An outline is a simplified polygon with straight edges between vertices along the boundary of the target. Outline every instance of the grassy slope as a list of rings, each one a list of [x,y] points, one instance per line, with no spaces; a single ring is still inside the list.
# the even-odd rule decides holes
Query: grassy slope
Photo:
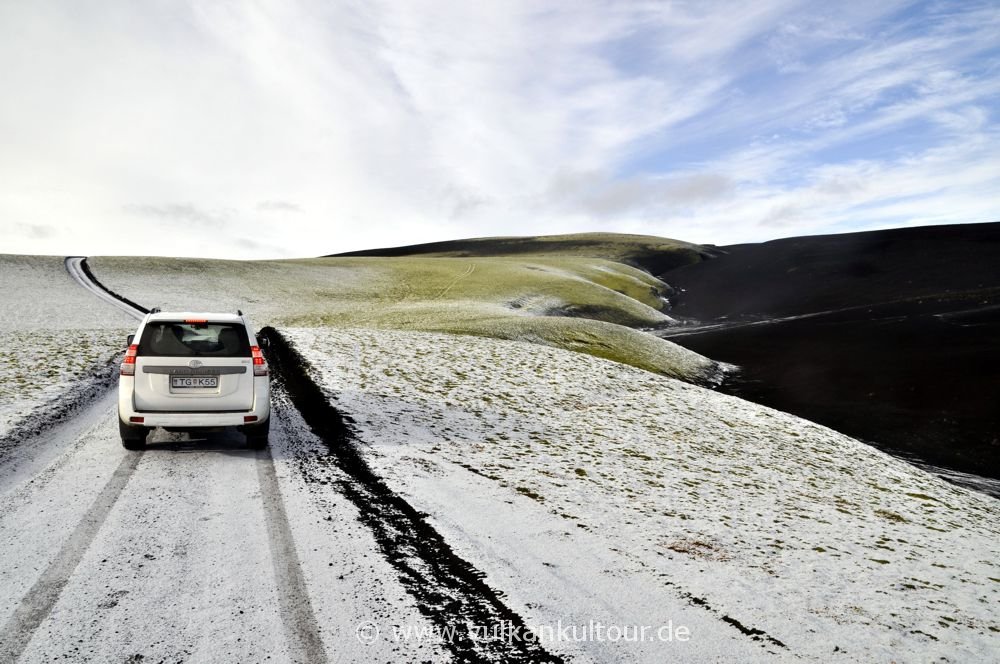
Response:
[[[545,256],[573,256],[605,259],[637,267],[657,275],[674,268],[699,262],[713,249],[691,243],[653,236],[607,233],[581,233],[575,234],[517,237],[499,237],[477,238],[350,252],[337,256],[377,256],[388,257],[411,256],[442,257]]]
[[[681,379],[698,380],[715,371],[715,365],[706,358],[631,328],[661,324],[670,319],[660,311],[664,284],[641,270],[609,260],[568,256],[461,258],[428,257],[357,257],[251,262],[153,258],[96,257],[89,261],[97,277],[108,287],[147,306],[193,310],[243,310],[252,315],[256,323],[307,326],[362,327],[443,332],[533,341],[596,355]]]

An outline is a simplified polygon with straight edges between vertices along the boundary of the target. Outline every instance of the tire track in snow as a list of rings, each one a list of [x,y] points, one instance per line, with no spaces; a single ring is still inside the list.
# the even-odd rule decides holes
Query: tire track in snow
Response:
[[[350,479],[339,484],[340,491],[358,509],[358,520],[370,529],[383,556],[397,570],[401,583],[417,602],[419,610],[444,634],[450,634],[443,642],[458,662],[563,662],[562,658],[547,651],[538,643],[528,639],[505,638],[505,634],[522,633],[527,627],[522,617],[504,603],[501,594],[487,584],[481,571],[455,553],[439,532],[401,496],[395,493],[370,468],[353,441],[347,420],[330,404],[325,394],[309,377],[306,363],[274,328],[261,329],[269,362],[276,376],[276,389],[284,391],[315,435],[327,445],[330,453],[316,462],[333,464]],[[472,629],[509,629],[504,633],[476,633]]]
[[[67,271],[77,283],[100,299],[122,310],[137,320],[141,320],[148,310],[106,288],[95,278],[86,262],[86,257],[65,257],[64,264]]]
[[[306,583],[298,557],[270,451],[265,451],[258,455],[257,470],[265,510],[266,528],[273,562],[281,615],[290,651],[301,655],[302,661],[319,663],[327,660],[318,629],[318,625],[310,602]],[[67,271],[81,286],[101,299],[126,311],[141,321],[148,309],[112,291],[99,282],[87,266],[86,257],[66,257],[65,262]],[[58,597],[58,591],[66,584],[63,580],[44,615],[39,618],[32,629],[37,628]],[[20,646],[21,651],[28,644],[26,639]],[[6,642],[6,629],[0,636]]]
[[[327,658],[319,633],[318,624],[312,609],[306,585],[281,493],[270,450],[264,450],[258,453],[256,464],[265,512],[266,526],[269,539],[282,619],[290,651],[302,661],[312,663],[326,662]]]
[[[460,281],[472,275],[476,269],[476,264],[471,262],[464,272],[457,276],[447,284],[443,290],[442,290],[435,296],[431,299],[439,300],[449,293],[452,288]]]
[[[13,615],[0,631],[0,662],[14,662],[25,649],[40,624],[46,619],[83,556],[90,546],[142,457],[143,452],[126,454],[100,493],[55,557],[19,604]]]

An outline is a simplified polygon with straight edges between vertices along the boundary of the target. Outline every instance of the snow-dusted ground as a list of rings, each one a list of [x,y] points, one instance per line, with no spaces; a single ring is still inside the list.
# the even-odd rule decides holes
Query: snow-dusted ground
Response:
[[[77,382],[91,379],[96,371],[108,364],[123,349],[125,336],[121,330],[64,329],[57,330],[38,330],[26,331],[0,331],[0,435],[6,432],[27,414],[41,405],[58,398]]]
[[[373,468],[418,509],[426,511],[457,552],[473,562],[531,624],[667,624],[686,624],[692,632],[688,643],[550,643],[550,650],[602,661],[756,659],[785,656],[816,661],[991,661],[1000,649],[1000,505],[993,499],[956,487],[836,432],[782,413],[613,362],[527,343],[412,332],[298,328],[282,330],[314,366],[314,378],[327,388],[336,407],[352,418]]]
[[[126,335],[135,329],[134,319],[112,306],[100,301],[80,287],[68,274],[62,257],[0,255],[0,439],[18,424],[70,390],[91,379],[124,348]]]
[[[805,421],[617,363],[530,343],[428,333],[316,328],[285,328],[338,408],[353,418],[365,457],[377,475],[419,511],[531,627],[538,628],[545,648],[576,661],[992,661],[1000,648],[999,503],[951,485],[850,439]],[[278,390],[270,454],[247,452],[238,433],[199,439],[158,431],[144,454],[126,453],[118,443],[112,391],[27,446],[14,447],[0,461],[0,660],[45,661],[448,661],[448,651],[343,489],[353,480],[325,461],[320,445]],[[0,257],[0,306],[4,378],[31,373],[31,359],[73,348],[45,384],[71,383],[123,343],[134,322],[71,282],[58,257]],[[417,636],[400,640],[391,636],[401,626]],[[651,629],[645,642],[633,642],[638,627]]]

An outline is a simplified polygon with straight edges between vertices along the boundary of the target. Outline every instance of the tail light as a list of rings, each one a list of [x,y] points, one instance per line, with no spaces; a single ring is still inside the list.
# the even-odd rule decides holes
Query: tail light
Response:
[[[251,349],[253,361],[253,376],[268,376],[268,369],[267,364],[259,347],[257,346],[252,346]]]
[[[125,376],[134,376],[135,372],[135,365],[138,345],[133,344],[128,347],[124,358],[120,366],[120,375]]]

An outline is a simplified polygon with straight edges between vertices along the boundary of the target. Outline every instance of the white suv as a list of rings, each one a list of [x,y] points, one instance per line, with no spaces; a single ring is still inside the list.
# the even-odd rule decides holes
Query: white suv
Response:
[[[119,392],[119,421],[122,444],[126,449],[143,449],[148,432],[156,427],[182,431],[238,426],[245,434],[249,448],[260,449],[266,447],[269,426],[270,398],[268,367],[253,333],[250,321],[240,312],[233,314],[166,312],[153,309],[141,322],[135,335],[129,337],[129,346],[120,369]]]

